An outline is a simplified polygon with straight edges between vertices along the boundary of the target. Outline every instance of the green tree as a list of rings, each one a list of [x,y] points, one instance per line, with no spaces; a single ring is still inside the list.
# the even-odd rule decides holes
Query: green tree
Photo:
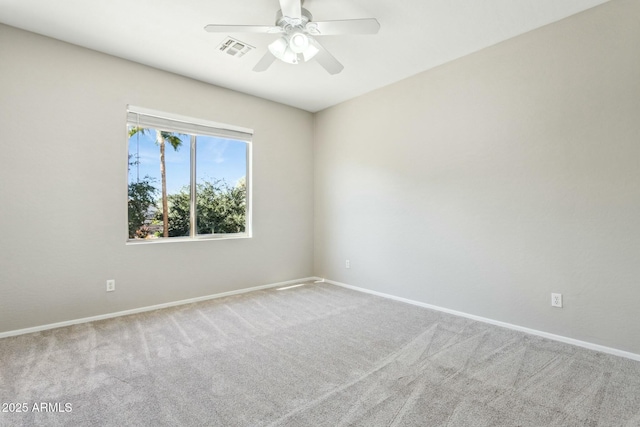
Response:
[[[197,225],[198,233],[202,234],[217,233],[240,233],[245,231],[246,213],[246,184],[243,179],[234,187],[229,186],[224,180],[217,180],[213,182],[205,181],[197,185]]]
[[[181,136],[185,136],[181,134],[159,130],[155,130],[155,141],[160,149],[160,161],[161,183],[162,210],[163,230],[163,237],[169,237],[169,219],[168,204],[166,184],[166,174],[165,151],[166,143],[168,142],[176,152],[182,144]],[[142,134],[149,134],[154,130],[140,127],[131,127],[129,130],[129,138],[139,133]]]
[[[144,237],[143,232],[143,228],[146,219],[151,207],[155,205],[155,197],[157,193],[157,189],[152,185],[153,179],[147,176],[140,181],[129,183],[128,190],[128,226],[129,238],[133,238],[140,234],[138,237]]]
[[[205,181],[197,184],[196,208],[197,214],[197,234],[226,233],[240,233],[245,231],[246,213],[246,184],[243,179],[234,187],[229,186],[224,180],[217,180],[213,182]],[[186,185],[177,193],[168,196],[168,202],[171,207],[168,220],[168,231],[170,237],[190,235],[190,188]]]
[[[190,195],[189,186],[185,186],[178,193],[168,195],[168,202],[171,207],[168,218],[168,224],[167,229],[169,237],[188,236],[190,235]]]
[[[155,198],[157,190],[153,184],[154,179],[146,175],[143,180],[129,183],[128,190],[128,230],[129,238],[133,238],[137,236],[145,237],[144,226],[151,207],[155,206]],[[139,164],[139,159],[133,159],[133,155],[129,154],[128,159],[128,169]]]

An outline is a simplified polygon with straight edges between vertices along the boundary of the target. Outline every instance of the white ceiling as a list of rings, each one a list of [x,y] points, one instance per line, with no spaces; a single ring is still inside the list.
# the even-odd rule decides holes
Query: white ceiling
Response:
[[[600,0],[305,0],[304,5],[317,21],[375,17],[382,26],[378,35],[325,36],[319,40],[345,67],[342,73],[331,76],[315,62],[293,65],[276,61],[266,72],[256,73],[251,70],[277,35],[249,34],[214,34],[203,31],[205,24],[274,24],[279,0],[0,0],[0,22],[206,82],[315,112],[447,62],[608,1]],[[239,59],[218,51],[217,47],[228,35],[258,48]]]

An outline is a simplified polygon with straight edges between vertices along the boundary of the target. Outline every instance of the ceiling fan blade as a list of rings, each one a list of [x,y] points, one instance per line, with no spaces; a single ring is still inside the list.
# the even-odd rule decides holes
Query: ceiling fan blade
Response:
[[[311,44],[318,49],[318,53],[315,56],[315,58],[323,68],[332,75],[340,73],[345,67],[332,55],[316,40],[311,37],[309,37]]]
[[[275,26],[244,25],[224,25],[210,24],[203,27],[206,31],[214,33],[280,33],[284,31],[281,27]]]
[[[302,15],[301,6],[301,0],[279,0],[280,5],[283,16],[296,19],[300,19]]]
[[[379,22],[374,18],[368,18],[364,19],[357,19],[345,20],[310,22],[307,25],[307,29],[311,35],[331,35],[354,34],[376,34],[380,28]]]
[[[253,69],[253,71],[258,72],[262,72],[267,70],[276,59],[276,57],[269,51],[266,52],[266,53],[260,60]]]

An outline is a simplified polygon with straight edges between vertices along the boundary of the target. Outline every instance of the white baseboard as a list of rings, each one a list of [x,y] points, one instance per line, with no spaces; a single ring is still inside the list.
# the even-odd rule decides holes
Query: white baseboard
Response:
[[[8,337],[31,333],[79,324],[102,320],[139,313],[187,304],[219,298],[265,289],[277,287],[282,287],[303,282],[314,281],[320,279],[317,277],[309,277],[301,279],[286,281],[237,290],[188,299],[176,301],[160,304],[105,314],[49,324],[27,328],[4,332],[0,332],[0,338]]]
[[[199,297],[116,312],[27,328],[4,332],[0,332],[0,338],[8,337],[43,331],[68,326],[102,320],[139,313],[187,304],[241,294],[264,289],[287,286],[303,282],[315,281],[322,282],[414,305],[506,328],[589,349],[630,359],[640,361],[640,355],[625,351],[588,342],[545,332],[495,320],[433,305],[355,286],[315,276],[242,289]]]
[[[375,291],[342,283],[328,279],[324,279],[324,282],[353,290],[378,296],[410,304],[478,321],[522,332],[577,346],[634,360],[640,361],[640,355],[633,353],[571,338],[553,334],[512,324],[457,311],[425,303]]]

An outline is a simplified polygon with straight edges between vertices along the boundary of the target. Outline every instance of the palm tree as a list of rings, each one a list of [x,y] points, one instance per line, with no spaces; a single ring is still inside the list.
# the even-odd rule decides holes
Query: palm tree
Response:
[[[169,237],[168,214],[168,202],[166,184],[165,148],[167,141],[176,152],[182,144],[180,137],[185,135],[165,131],[155,130],[156,136],[156,143],[160,148],[160,167],[161,177],[163,228],[163,237]],[[149,133],[153,130],[147,128],[137,127],[133,127],[129,129],[129,138],[139,133],[144,135]]]

